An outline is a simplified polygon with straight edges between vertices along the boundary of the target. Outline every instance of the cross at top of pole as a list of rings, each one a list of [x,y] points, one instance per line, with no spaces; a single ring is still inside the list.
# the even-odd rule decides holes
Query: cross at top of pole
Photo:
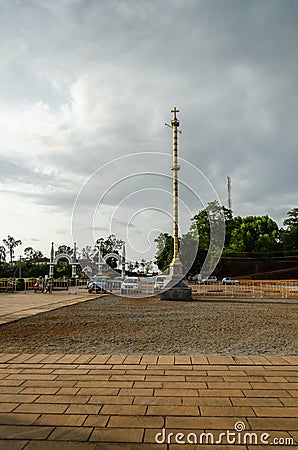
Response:
[[[173,128],[174,126],[176,129],[176,131],[179,125],[179,121],[177,117],[176,118],[176,113],[180,111],[175,107],[174,108],[174,109],[170,111],[173,113],[174,113],[174,117],[171,122]]]
[[[175,106],[173,110],[170,111],[173,113],[174,113],[174,119],[177,119],[176,114],[178,112],[180,112]]]

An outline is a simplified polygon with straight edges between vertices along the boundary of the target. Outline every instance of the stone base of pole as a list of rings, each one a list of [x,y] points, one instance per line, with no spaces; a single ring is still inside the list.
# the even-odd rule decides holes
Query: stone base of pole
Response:
[[[184,301],[188,301],[192,300],[192,290],[188,286],[187,280],[183,277],[184,269],[183,265],[178,257],[170,264],[170,280],[164,288],[160,295],[160,300]]]

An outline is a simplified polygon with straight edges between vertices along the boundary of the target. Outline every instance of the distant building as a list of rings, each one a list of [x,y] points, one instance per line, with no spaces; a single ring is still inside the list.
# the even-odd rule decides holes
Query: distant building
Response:
[[[32,260],[31,261],[31,262],[37,265],[41,265],[48,264],[50,261],[50,259],[46,257],[41,257],[43,258],[39,258]]]

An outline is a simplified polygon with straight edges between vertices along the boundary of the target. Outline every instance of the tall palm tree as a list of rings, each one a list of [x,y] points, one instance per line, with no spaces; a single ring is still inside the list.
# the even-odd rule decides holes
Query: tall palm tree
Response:
[[[14,248],[22,244],[21,240],[16,240],[11,236],[8,235],[7,239],[3,239],[3,241],[4,245],[8,248],[10,256],[10,264],[12,264],[13,260],[14,252]]]
[[[4,263],[6,260],[6,250],[4,246],[0,246],[0,264]]]

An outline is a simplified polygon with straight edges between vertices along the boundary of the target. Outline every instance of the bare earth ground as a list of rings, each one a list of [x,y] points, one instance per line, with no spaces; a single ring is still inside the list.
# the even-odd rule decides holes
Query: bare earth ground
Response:
[[[260,302],[210,301],[180,302],[161,302],[158,298],[140,299],[121,298],[108,295],[82,303],[43,313],[0,326],[0,352],[50,353],[149,354],[210,355],[214,354],[231,355],[297,355],[298,343],[297,334],[298,304],[279,303],[275,301],[264,303]]]

